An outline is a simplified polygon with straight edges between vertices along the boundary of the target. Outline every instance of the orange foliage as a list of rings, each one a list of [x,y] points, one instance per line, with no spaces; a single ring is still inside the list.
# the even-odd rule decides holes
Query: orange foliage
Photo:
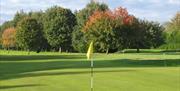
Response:
[[[2,35],[2,42],[3,46],[7,48],[11,47],[15,47],[15,35],[16,31],[15,28],[9,28],[5,30],[4,31]]]
[[[85,32],[87,29],[88,28],[93,24],[100,19],[104,18],[111,19],[112,19],[110,11],[104,11],[106,12],[100,11],[96,11],[93,13],[94,14],[90,16],[88,21],[86,23],[84,29]]]
[[[126,8],[118,7],[120,8],[116,8],[114,11],[114,17],[119,18],[121,18],[122,19],[124,24],[130,24],[133,20],[134,16],[128,14],[128,12]]]
[[[117,8],[113,11],[107,10],[109,11],[103,11],[105,12],[101,11],[96,11],[93,13],[94,14],[90,16],[88,21],[86,23],[83,31],[87,31],[87,29],[93,24],[97,22],[95,21],[99,21],[97,20],[104,18],[109,19],[113,21],[116,20],[120,22],[118,23],[123,22],[123,24],[128,25],[126,24],[130,24],[133,20],[134,16],[130,15],[129,14],[127,10],[124,8],[120,7],[118,8]]]

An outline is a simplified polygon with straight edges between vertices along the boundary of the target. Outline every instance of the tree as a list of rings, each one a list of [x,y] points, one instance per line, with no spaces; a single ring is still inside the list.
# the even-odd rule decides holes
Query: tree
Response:
[[[43,24],[44,27],[44,20],[43,22],[44,16],[44,12],[42,11],[32,12],[32,11],[28,13],[28,16],[37,20],[38,23]],[[41,46],[41,50],[50,50],[51,47],[48,42],[46,38],[45,37],[45,31],[41,31],[43,32],[43,40],[41,40],[42,44]],[[44,30],[43,28],[42,30]]]
[[[109,49],[111,48],[115,48],[114,46],[116,42],[115,42],[116,40],[112,37],[116,35],[113,33],[113,29],[112,24],[113,24],[111,16],[110,18],[110,13],[106,12],[100,12],[98,11],[96,12],[91,16],[90,17],[88,21],[84,27],[84,30],[83,30],[85,33],[86,39],[88,39],[88,41],[94,40],[92,41],[94,41],[94,45],[97,52],[104,52],[108,53]]]
[[[137,52],[140,52],[140,49],[143,49],[156,48],[163,44],[164,42],[163,31],[164,29],[159,23],[146,21],[147,20],[142,20],[135,18],[134,17],[132,24],[126,27],[126,30],[130,31],[126,33],[127,37],[125,41],[127,42],[125,44],[126,48],[133,48],[137,49]]]
[[[2,43],[3,47],[8,49],[11,48],[15,48],[16,46],[15,36],[16,32],[15,28],[9,28],[5,30],[4,31],[2,35]]]
[[[131,28],[133,27],[131,27],[133,20],[134,22],[134,16],[130,15],[127,10],[126,8],[120,7],[118,8],[116,8],[112,13],[113,18],[114,16],[114,24],[113,28],[115,29],[113,29],[115,33],[115,37],[118,43],[117,43],[118,45],[117,46],[118,50],[121,50],[129,47],[129,45],[131,45],[130,39],[131,41],[132,37],[133,35],[134,37],[134,33],[132,32],[134,32]]]
[[[12,21],[7,21],[3,23],[0,28],[0,45],[2,45],[2,35],[4,31],[5,30],[9,28],[13,27],[13,25]]]
[[[85,27],[85,25],[88,20],[90,15],[91,16],[95,11],[104,11],[108,10],[108,6],[105,4],[92,1],[88,4],[87,4],[85,8],[79,11],[78,11],[75,13],[77,21],[77,24],[73,32],[72,42],[73,46],[74,49],[79,52],[86,52],[87,50],[87,40],[85,36],[84,35],[83,30],[82,32],[84,25]]]
[[[1,26],[0,31],[0,40],[2,38],[2,34],[5,29],[9,28],[16,27],[19,21],[23,19],[23,18],[27,16],[27,14],[23,12],[23,10],[21,10],[21,11],[16,13],[13,19],[14,20],[4,22]]]
[[[41,23],[37,23],[39,22],[35,19],[33,18],[27,17],[23,19],[18,23],[16,35],[16,40],[19,47],[25,50],[32,51],[39,51],[37,50],[41,49],[41,44],[42,44],[41,40],[43,40],[43,36],[42,31],[43,27]]]
[[[70,11],[72,10],[61,8],[63,7],[59,7],[55,6],[56,7],[53,7],[49,9],[45,12],[44,19],[44,27],[45,35],[47,39],[49,44],[57,50],[59,49],[59,48],[63,50],[63,51],[68,50],[72,48],[72,40],[71,42],[72,37],[72,33],[73,29],[76,24],[76,20],[75,15]]]
[[[106,11],[102,12],[98,11],[93,14],[93,15],[89,17],[89,19],[86,24],[84,28],[85,34],[86,35],[88,40],[94,40],[95,42],[95,47],[98,52],[104,52],[108,53],[109,49],[112,50],[118,49],[119,45],[122,41],[120,42],[118,42],[122,39],[123,35],[119,36],[122,31],[121,27],[128,25],[132,21],[133,17],[130,16],[126,10],[126,9],[120,7],[113,11]]]
[[[169,22],[168,21],[168,25],[166,27],[166,31],[164,32],[166,37],[165,40],[166,43],[159,48],[172,49],[176,49],[174,50],[179,49],[180,49],[180,12],[177,12],[177,13],[173,19]]]

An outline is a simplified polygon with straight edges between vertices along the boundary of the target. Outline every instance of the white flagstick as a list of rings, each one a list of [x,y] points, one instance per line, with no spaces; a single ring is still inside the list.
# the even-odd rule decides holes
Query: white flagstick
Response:
[[[93,59],[91,57],[91,91],[93,91]]]

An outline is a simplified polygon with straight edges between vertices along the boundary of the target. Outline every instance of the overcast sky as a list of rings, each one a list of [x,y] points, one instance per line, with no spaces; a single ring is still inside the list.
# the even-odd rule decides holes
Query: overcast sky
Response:
[[[120,6],[127,8],[127,9],[131,15],[132,14],[139,18],[144,19],[156,21],[163,23],[170,20],[176,13],[178,11],[180,11],[180,0],[95,0],[97,1],[106,3],[112,9],[113,9]],[[70,8],[72,11],[77,10],[84,8],[86,4],[90,2],[90,0],[0,0],[0,24],[8,20],[11,20],[16,12],[22,10],[26,11],[24,12],[34,11],[45,10],[50,7],[56,5],[61,6],[66,8]]]

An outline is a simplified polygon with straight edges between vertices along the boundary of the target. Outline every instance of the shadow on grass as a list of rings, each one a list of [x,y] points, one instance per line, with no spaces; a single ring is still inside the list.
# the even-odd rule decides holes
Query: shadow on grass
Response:
[[[138,55],[164,55],[162,56],[171,55],[180,55],[180,52],[165,52],[161,53],[135,53]]]
[[[28,75],[24,75],[24,73],[29,72],[44,71],[48,70],[67,69],[83,69],[90,68],[90,61],[88,61],[84,59],[78,59],[81,61],[73,61],[73,59],[78,58],[84,57],[82,56],[79,57],[75,55],[69,55],[47,56],[43,56],[39,55],[41,56],[30,56],[32,57],[26,56],[6,56],[2,59],[0,60],[4,60],[0,63],[0,80],[12,79],[14,78],[25,77]],[[156,60],[140,60],[122,59],[118,59],[116,60],[102,60],[96,61],[95,59],[94,64],[95,68],[110,68],[133,67],[175,67],[180,66],[180,59],[174,59]],[[32,60],[39,60],[40,59],[62,59],[59,61],[50,61],[46,62],[42,61],[43,62],[36,61],[38,62]],[[77,74],[86,73],[88,72],[74,72],[66,73],[60,72],[62,73],[54,73],[58,75],[73,74]],[[63,59],[71,59],[69,60],[63,61]],[[26,60],[31,60],[33,61],[24,61]],[[19,59],[21,60],[23,61],[19,61]],[[32,76],[34,75],[29,75]],[[42,73],[41,75],[43,75]],[[53,75],[52,73],[51,75]]]
[[[7,79],[5,80],[10,79],[21,78],[30,77],[34,77],[45,76],[49,76],[64,75],[71,75],[86,74],[90,74],[90,70],[88,71],[73,71],[59,72],[46,72],[32,73],[17,74],[6,75],[8,76],[1,77],[1,79]],[[98,71],[94,70],[94,73],[109,73],[114,72],[112,73],[117,72],[127,72],[138,71],[136,70],[126,69],[122,69],[120,70],[108,70]]]
[[[4,86],[0,86],[0,90],[3,89],[1,90],[8,89],[18,88],[27,87],[31,87],[40,86],[44,86],[40,84],[28,84],[26,85],[16,85]]]
[[[12,55],[14,56],[8,55],[0,55],[0,61],[18,61],[33,60],[42,60],[57,59],[81,59],[86,57],[83,55]]]

